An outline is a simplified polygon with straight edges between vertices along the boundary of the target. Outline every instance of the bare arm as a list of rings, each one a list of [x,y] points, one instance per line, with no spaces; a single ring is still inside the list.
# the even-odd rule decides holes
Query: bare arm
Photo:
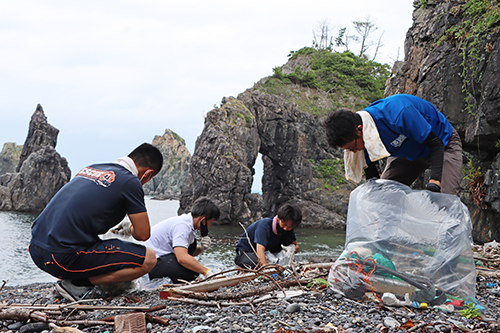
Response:
[[[263,266],[268,264],[265,254],[265,252],[266,248],[262,245],[260,244],[256,244],[256,253],[259,260],[259,261]]]
[[[295,245],[295,252],[296,254],[299,250],[299,246],[297,242],[298,241],[294,241],[291,243]]]
[[[182,247],[175,247],[174,250],[176,257],[177,261],[184,267],[195,272],[202,274],[204,274],[208,269],[199,263],[193,256],[189,255],[188,251],[186,248]]]
[[[148,216],[147,212],[141,212],[143,213],[129,214],[128,216],[130,220],[132,225],[130,231],[133,237],[137,240],[142,241],[147,241],[150,237],[150,225]]]

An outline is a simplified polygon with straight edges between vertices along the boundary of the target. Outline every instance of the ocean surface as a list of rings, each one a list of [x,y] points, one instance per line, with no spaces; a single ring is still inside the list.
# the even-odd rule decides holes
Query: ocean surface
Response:
[[[44,272],[34,265],[27,250],[31,235],[31,225],[38,215],[34,214],[7,212],[0,212],[0,281],[6,281],[7,285],[11,286],[42,282],[56,282],[55,278]],[[296,261],[306,261],[311,257],[323,257],[336,258],[342,252],[345,240],[345,233],[341,231],[311,229],[306,228],[297,228],[296,233],[300,250],[295,256]],[[215,267],[221,270],[234,268],[234,247],[244,230],[239,226],[225,226],[213,225],[210,229],[210,235],[212,239],[212,247],[197,258],[208,267]],[[180,202],[173,200],[153,200],[149,197],[145,197],[151,226],[163,220],[176,215]]]

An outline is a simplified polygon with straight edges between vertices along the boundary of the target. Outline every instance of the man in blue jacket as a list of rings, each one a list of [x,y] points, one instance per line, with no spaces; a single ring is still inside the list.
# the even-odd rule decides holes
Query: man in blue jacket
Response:
[[[404,94],[398,94],[376,101],[363,110],[355,113],[346,109],[340,109],[329,114],[325,121],[325,125],[328,143],[331,147],[344,149],[344,159],[347,178],[356,182],[360,181],[363,168],[367,179],[379,176],[375,162],[384,157],[388,157],[386,166],[380,178],[394,180],[410,186],[426,169],[431,168],[430,181],[425,187],[431,191],[457,195],[460,188],[460,182],[462,178],[462,146],[460,138],[456,131],[443,114],[438,111],[432,104],[418,97]]]
[[[84,168],[67,184],[59,190],[35,221],[32,227],[32,236],[29,251],[34,263],[40,268],[60,280],[56,285],[56,289],[65,298],[73,302],[83,298],[94,286],[129,281],[148,273],[157,263],[154,250],[141,245],[116,239],[101,240],[98,235],[103,234],[116,225],[127,215],[131,222],[128,232],[137,240],[146,241],[150,236],[150,224],[144,200],[143,185],[151,179],[161,170],[163,159],[161,152],[155,146],[145,143],[135,149],[127,156],[120,158],[114,163],[95,164]]]
[[[276,216],[262,219],[255,222],[248,227],[245,233],[241,236],[236,248],[235,264],[239,267],[253,269],[257,267],[264,266],[268,264],[265,254],[266,249],[274,254],[282,250],[282,245],[287,246],[291,244],[295,244],[295,253],[299,250],[295,235],[294,230],[301,222],[302,218],[302,213],[299,206],[286,203],[280,207]]]

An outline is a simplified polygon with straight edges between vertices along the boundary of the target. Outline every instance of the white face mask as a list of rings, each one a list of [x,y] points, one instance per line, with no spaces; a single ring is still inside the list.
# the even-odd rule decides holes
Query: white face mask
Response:
[[[141,184],[145,185],[144,184],[145,184],[149,181],[150,181],[152,177],[150,177],[151,174],[152,173],[148,173],[147,177],[149,177],[150,178],[145,178],[147,179],[143,184],[143,180],[144,179],[146,175],[147,171],[146,171],[140,179]]]

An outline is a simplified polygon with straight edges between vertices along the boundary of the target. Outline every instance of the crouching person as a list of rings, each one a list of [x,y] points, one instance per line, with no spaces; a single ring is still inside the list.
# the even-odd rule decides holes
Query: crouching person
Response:
[[[299,225],[302,219],[302,213],[299,206],[286,203],[280,207],[276,216],[262,219],[255,222],[248,227],[241,237],[236,247],[236,251],[235,264],[239,267],[250,269],[254,269],[268,264],[265,254],[266,249],[272,253],[277,253],[282,250],[282,246],[295,245],[295,252],[298,252],[299,249],[293,229]]]
[[[102,240],[97,236],[117,225],[127,214],[131,222],[129,230],[134,239],[145,241],[150,237],[150,224],[144,201],[143,185],[151,179],[161,170],[163,159],[161,152],[155,146],[145,143],[138,147],[127,156],[119,159],[114,163],[96,164],[84,168],[67,184],[59,190],[33,224],[29,252],[35,264],[40,268],[60,280],[55,286],[60,295],[71,301],[76,301],[84,297],[95,286],[130,281],[147,273],[154,267],[156,260],[153,250],[140,245],[115,239]]]
[[[212,224],[220,215],[219,209],[213,201],[206,197],[200,197],[194,203],[190,213],[170,218],[159,223],[152,227],[151,238],[144,244],[154,250],[157,258],[157,262],[155,266],[149,273],[149,279],[168,277],[176,284],[181,280],[188,281],[193,281],[201,274],[206,278],[214,274],[210,270],[198,262],[194,257],[206,250],[210,247],[211,241],[208,235],[208,229]],[[200,230],[202,238],[199,246],[197,245],[195,230]]]

